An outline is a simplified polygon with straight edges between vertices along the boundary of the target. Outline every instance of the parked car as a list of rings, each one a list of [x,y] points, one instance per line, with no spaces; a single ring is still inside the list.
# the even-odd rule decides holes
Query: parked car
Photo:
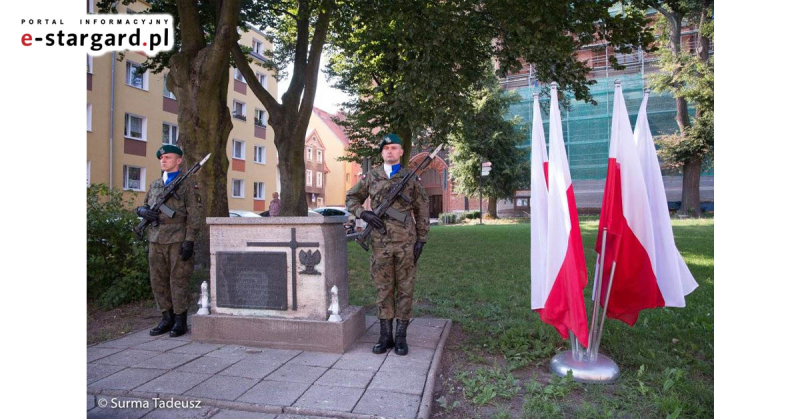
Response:
[[[356,220],[355,216],[348,211],[343,207],[321,207],[313,209],[314,212],[320,214],[324,216],[347,216],[348,218],[344,225],[345,230],[346,234],[351,234],[356,232]]]
[[[261,216],[251,211],[239,210],[229,210],[229,217],[259,217]]]

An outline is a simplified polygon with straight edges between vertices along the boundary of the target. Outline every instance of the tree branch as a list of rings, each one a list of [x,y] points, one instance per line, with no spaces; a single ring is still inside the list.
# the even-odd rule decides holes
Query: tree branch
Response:
[[[220,4],[218,20],[208,64],[217,68],[223,68],[227,71],[228,66],[222,64],[228,62],[229,58],[229,52],[231,44],[236,42],[237,36],[237,25],[241,8],[240,0],[219,0]]]
[[[307,65],[307,59],[309,35],[309,20],[310,13],[308,1],[300,0],[297,26],[298,30],[297,41],[295,45],[295,53],[293,73],[291,82],[284,96],[283,105],[296,110],[297,105],[300,100],[300,96],[304,88],[303,83],[305,73]]]
[[[244,77],[248,85],[259,100],[265,107],[270,116],[269,119],[279,124],[283,117],[284,111],[282,106],[260,83],[249,64],[248,60],[237,42],[234,42],[231,52],[237,67]]]
[[[302,102],[300,106],[300,120],[304,123],[308,120],[312,111],[315,96],[322,51],[328,31],[333,6],[333,1],[327,0],[321,4],[322,9],[315,28],[308,60],[308,67],[305,74],[305,88],[303,94]]]
[[[177,7],[180,19],[181,29],[181,33],[182,51],[191,56],[200,51],[205,45],[205,41],[200,20],[199,13],[196,6],[196,2],[189,0],[177,0]]]

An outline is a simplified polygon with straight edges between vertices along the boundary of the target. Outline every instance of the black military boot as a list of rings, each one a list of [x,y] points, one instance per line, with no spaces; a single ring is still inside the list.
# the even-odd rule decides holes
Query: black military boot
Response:
[[[394,346],[394,342],[392,337],[393,319],[380,319],[380,336],[378,342],[372,347],[372,352],[376,354],[382,354]]]
[[[398,323],[395,338],[395,346],[394,350],[397,355],[403,356],[408,353],[408,346],[406,340],[406,331],[410,320],[399,320],[398,318]]]
[[[154,328],[150,330],[149,334],[152,336],[157,336],[165,333],[169,331],[173,328],[175,321],[175,315],[172,309],[162,312],[162,318],[158,325]]]
[[[188,329],[187,324],[187,313],[186,311],[182,313],[175,316],[175,323],[170,331],[169,336],[172,337],[177,337],[185,334]]]

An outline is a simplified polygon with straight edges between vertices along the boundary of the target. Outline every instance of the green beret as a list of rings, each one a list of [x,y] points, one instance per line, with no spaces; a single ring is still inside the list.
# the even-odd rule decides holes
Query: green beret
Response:
[[[178,146],[172,145],[163,145],[163,146],[159,148],[156,154],[157,159],[160,159],[161,155],[164,154],[173,153],[177,154],[182,157],[183,153],[183,152]]]
[[[402,146],[403,144],[403,140],[397,135],[393,133],[392,133],[383,138],[380,145],[381,151],[385,145],[392,144],[398,144]]]

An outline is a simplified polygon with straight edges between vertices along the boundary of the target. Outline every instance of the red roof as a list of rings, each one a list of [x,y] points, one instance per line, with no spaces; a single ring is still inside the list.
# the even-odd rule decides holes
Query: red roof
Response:
[[[326,112],[320,108],[314,107],[313,110],[322,120],[334,134],[345,146],[349,146],[349,139],[341,126],[337,124],[333,121],[333,117],[335,116],[340,119],[344,119],[344,115],[341,111],[335,115]]]

